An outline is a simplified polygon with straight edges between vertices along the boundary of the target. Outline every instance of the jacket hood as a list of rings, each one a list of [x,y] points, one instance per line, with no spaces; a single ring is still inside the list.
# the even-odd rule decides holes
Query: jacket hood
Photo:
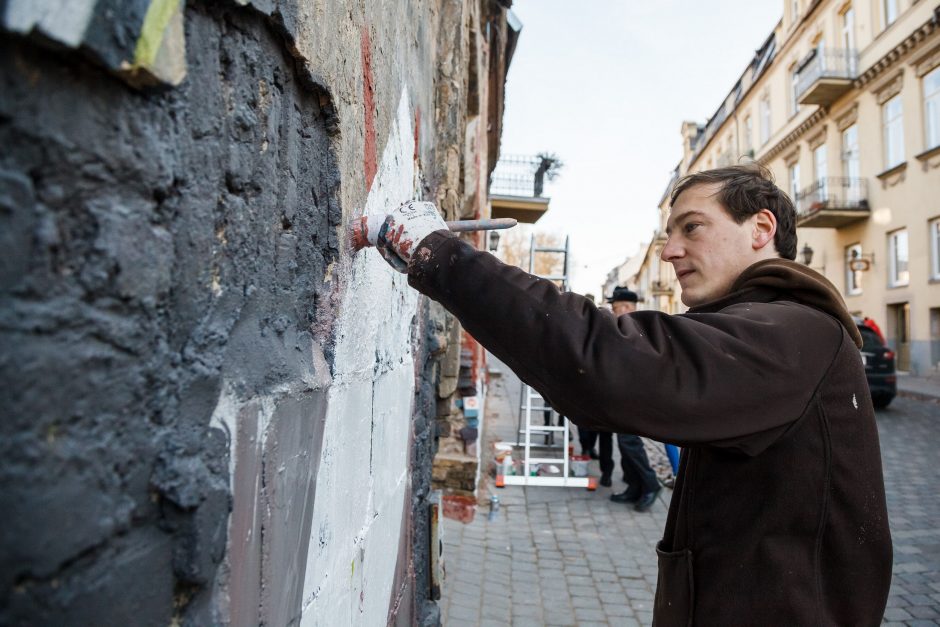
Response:
[[[718,299],[690,309],[692,313],[717,311],[734,303],[754,300],[758,293],[763,294],[762,301],[772,292],[779,294],[778,298],[798,302],[822,311],[836,318],[843,326],[858,347],[862,347],[862,338],[839,292],[832,283],[819,273],[799,263],[784,259],[768,259],[755,263],[744,270],[734,283],[728,294]]]

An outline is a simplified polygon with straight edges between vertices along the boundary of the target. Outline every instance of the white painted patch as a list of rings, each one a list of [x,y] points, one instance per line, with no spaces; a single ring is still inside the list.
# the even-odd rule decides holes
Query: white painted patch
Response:
[[[218,429],[224,433],[229,445],[229,489],[232,490],[232,482],[234,478],[236,459],[237,425],[237,417],[240,406],[239,401],[228,383],[223,383],[218,402],[210,419],[209,427]],[[231,520],[231,513],[229,519]]]
[[[374,249],[366,249],[354,257],[351,277],[338,312],[333,384],[330,388],[317,485],[303,593],[302,625],[385,625],[390,602],[409,475],[408,439],[410,434],[414,379],[409,330],[417,306],[417,294],[407,286],[406,277],[392,270]],[[365,214],[385,214],[413,196],[414,176],[412,119],[407,91],[402,90],[395,125],[390,133],[366,205]]]
[[[857,399],[855,394],[853,392],[852,401],[853,406],[857,411],[858,407],[858,404]]]
[[[12,31],[28,34],[35,29],[51,39],[72,48],[78,47],[82,42],[96,7],[97,0],[8,0],[3,18],[5,26]]]

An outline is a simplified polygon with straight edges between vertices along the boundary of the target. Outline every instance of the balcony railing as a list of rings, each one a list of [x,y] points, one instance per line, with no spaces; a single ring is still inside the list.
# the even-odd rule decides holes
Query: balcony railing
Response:
[[[497,163],[491,178],[490,187],[490,193],[494,195],[501,195],[539,198],[543,197],[545,179],[551,176],[552,161],[537,156],[509,155],[501,157]]]
[[[801,227],[822,227],[837,228],[868,217],[870,213],[868,199],[867,180],[858,178],[826,177],[815,182],[798,193],[795,203],[797,212],[797,225]]]
[[[534,223],[548,210],[549,200],[544,194],[545,179],[551,180],[562,165],[554,155],[525,156],[521,155],[507,155],[500,158],[491,176],[489,189],[491,208],[491,218],[511,218],[528,223]]]
[[[858,76],[858,55],[856,50],[829,48],[824,50],[815,49],[799,69],[799,77],[796,88],[797,98],[800,104],[814,104],[829,105],[851,87],[851,81]]]

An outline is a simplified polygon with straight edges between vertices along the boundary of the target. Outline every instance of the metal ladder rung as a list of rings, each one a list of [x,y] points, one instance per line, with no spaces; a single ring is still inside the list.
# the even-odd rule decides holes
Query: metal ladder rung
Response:
[[[540,411],[544,411],[553,409],[552,407],[548,406],[531,406],[530,409],[533,412]],[[521,404],[520,409],[526,409],[526,405],[522,405]]]
[[[559,281],[563,281],[567,278],[566,277],[562,275],[540,275],[540,278],[553,281],[555,280]]]
[[[547,464],[551,463],[564,464],[565,460],[564,458],[531,458],[530,456],[529,461],[530,464]]]
[[[546,252],[561,253],[565,253],[568,251],[564,248],[554,247],[534,247],[533,250],[535,252]]]
[[[549,432],[561,432],[565,430],[565,426],[554,426],[532,425],[530,428],[530,433],[535,434],[543,435]],[[525,429],[520,429],[518,433],[525,433]]]

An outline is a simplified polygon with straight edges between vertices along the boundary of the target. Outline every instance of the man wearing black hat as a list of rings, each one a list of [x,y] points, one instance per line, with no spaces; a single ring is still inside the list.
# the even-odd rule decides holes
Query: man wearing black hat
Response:
[[[647,511],[654,503],[661,489],[655,473],[651,467],[641,438],[631,434],[617,434],[617,441],[621,456],[621,464],[624,475],[624,480],[629,486],[622,492],[611,495],[611,501],[621,503],[633,503],[636,511]],[[611,297],[607,299],[615,316],[627,315],[637,310],[638,297],[636,293],[625,287],[616,287]],[[602,455],[601,464],[603,474],[604,460]],[[612,470],[613,465],[612,460],[609,465]],[[601,434],[602,442],[605,434]],[[604,450],[603,444],[601,450],[602,454]]]

